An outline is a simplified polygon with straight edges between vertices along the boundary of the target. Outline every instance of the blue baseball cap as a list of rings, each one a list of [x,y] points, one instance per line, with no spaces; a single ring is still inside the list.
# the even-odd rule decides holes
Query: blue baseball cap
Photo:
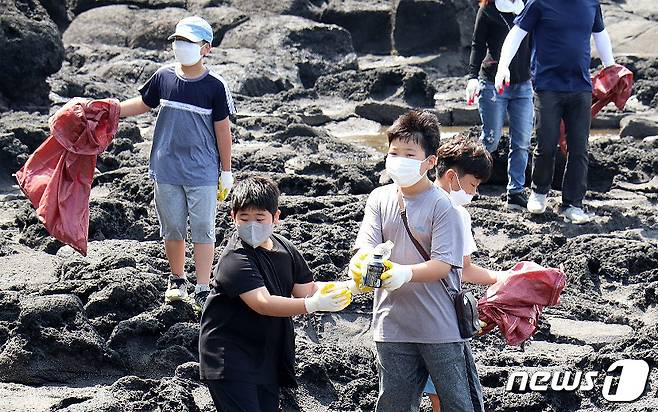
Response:
[[[200,17],[196,16],[190,16],[182,19],[177,23],[175,33],[168,37],[168,40],[172,40],[176,36],[182,37],[193,42],[206,41],[212,44],[213,36],[213,32],[211,27],[207,21]]]

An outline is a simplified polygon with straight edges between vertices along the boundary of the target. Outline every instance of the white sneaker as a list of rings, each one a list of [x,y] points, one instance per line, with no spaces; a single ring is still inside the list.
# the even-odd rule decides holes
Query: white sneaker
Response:
[[[588,223],[592,221],[593,217],[592,215],[586,213],[583,209],[578,207],[571,206],[567,208],[563,211],[564,221],[568,223],[579,224],[583,224]]]
[[[543,214],[546,209],[546,204],[547,194],[538,194],[533,191],[528,199],[527,206],[528,211],[534,214]]]
[[[165,293],[165,303],[170,303],[172,302],[186,300],[188,297],[187,286],[187,282],[186,277],[179,277],[170,275],[168,281],[168,287]]]

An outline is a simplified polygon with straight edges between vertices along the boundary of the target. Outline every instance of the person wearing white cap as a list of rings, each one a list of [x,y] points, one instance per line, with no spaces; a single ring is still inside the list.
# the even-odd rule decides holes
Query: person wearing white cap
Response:
[[[121,102],[121,117],[143,114],[153,108],[160,107],[155,127],[149,165],[149,175],[154,181],[154,194],[156,210],[160,225],[160,234],[164,240],[166,254],[171,268],[165,302],[188,300],[186,275],[184,271],[187,227],[189,222],[197,282],[193,304],[200,312],[209,293],[209,282],[214,253],[216,203],[225,200],[234,183],[231,168],[231,136],[229,115],[237,113],[226,81],[204,65],[204,58],[212,51],[213,29],[203,18],[193,16],[184,18],[177,23],[175,32],[167,39],[171,41],[176,63],[167,65],[157,70],[147,82],[139,88],[140,96]]]

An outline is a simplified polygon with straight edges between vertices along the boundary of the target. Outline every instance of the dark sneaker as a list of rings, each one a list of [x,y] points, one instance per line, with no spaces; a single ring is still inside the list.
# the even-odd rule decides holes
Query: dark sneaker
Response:
[[[206,300],[209,295],[210,291],[209,290],[205,290],[197,293],[195,293],[194,298],[193,307],[196,312],[200,313],[203,309]]]
[[[168,287],[165,293],[165,303],[170,303],[172,302],[185,300],[188,298],[187,285],[187,281],[185,277],[179,277],[171,275],[170,274],[169,279]]]
[[[525,210],[527,207],[528,199],[523,191],[518,193],[507,194],[507,209],[514,210]]]

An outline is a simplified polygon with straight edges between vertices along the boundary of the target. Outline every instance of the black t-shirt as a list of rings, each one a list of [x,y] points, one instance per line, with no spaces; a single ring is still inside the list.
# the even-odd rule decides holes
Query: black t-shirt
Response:
[[[296,386],[294,370],[294,331],[291,318],[263,316],[254,311],[240,298],[240,294],[265,286],[272,295],[290,297],[294,284],[303,284],[313,281],[312,273],[300,252],[286,239],[277,235],[272,236],[274,246],[272,250],[251,247],[234,234],[229,241],[216,266],[209,296],[201,318],[199,347],[201,380],[227,379],[259,384],[278,384],[282,386]]]
[[[472,42],[469,66],[469,78],[482,78],[494,82],[503,42],[514,24],[515,15],[511,13],[501,13],[492,3],[479,8],[476,19]],[[530,67],[531,55],[531,33],[522,41],[516,54],[510,63],[510,82],[515,84],[524,82],[530,79],[531,75]]]

